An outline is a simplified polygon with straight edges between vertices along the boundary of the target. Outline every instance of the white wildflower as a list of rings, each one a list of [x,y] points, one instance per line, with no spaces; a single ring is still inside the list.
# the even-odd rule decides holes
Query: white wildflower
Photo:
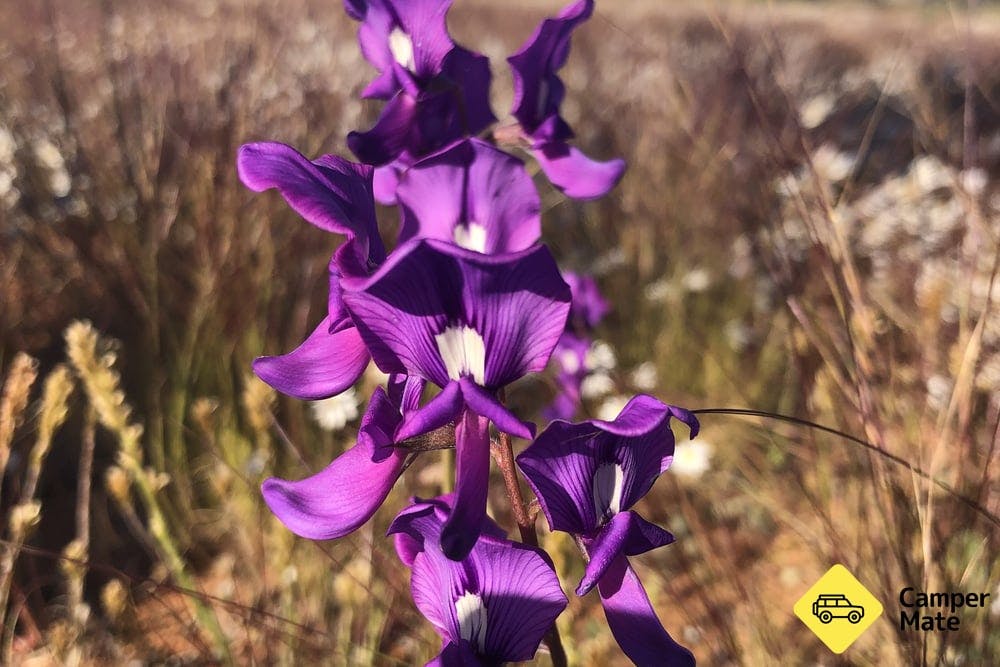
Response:
[[[940,411],[946,407],[951,396],[953,385],[952,380],[940,374],[934,374],[928,378],[926,382],[927,398],[928,405],[934,409]]]
[[[682,286],[687,292],[698,293],[703,292],[711,286],[712,281],[710,273],[707,269],[699,267],[688,272],[682,279]]]
[[[646,361],[641,364],[632,371],[631,376],[631,381],[634,386],[641,391],[652,391],[658,386],[658,375],[656,365],[650,361]]]
[[[713,448],[711,444],[700,438],[695,440],[685,440],[676,444],[674,455],[670,470],[679,475],[694,479],[698,478],[710,469],[710,460]]]
[[[356,392],[352,387],[339,394],[326,399],[311,402],[310,406],[315,420],[323,429],[334,432],[343,429],[347,423],[358,417],[358,402]]]
[[[630,399],[622,395],[615,395],[606,399],[599,407],[596,414],[598,419],[606,421],[613,421],[621,412]]]
[[[586,353],[585,358],[585,367],[589,370],[612,370],[616,368],[617,360],[613,349],[607,342],[600,340],[595,340]]]
[[[582,381],[580,389],[581,395],[585,398],[592,399],[607,395],[615,390],[615,384],[611,377],[605,373],[599,372],[587,375]]]

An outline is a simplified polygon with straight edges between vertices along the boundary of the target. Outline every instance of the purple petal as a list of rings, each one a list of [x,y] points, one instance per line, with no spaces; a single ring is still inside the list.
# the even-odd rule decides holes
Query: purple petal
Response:
[[[352,132],[348,134],[347,143],[352,152],[364,163],[381,166],[389,163],[402,154],[411,144],[411,134],[417,114],[417,100],[401,90],[387,103],[374,127],[366,132]]]
[[[489,486],[490,452],[489,421],[465,409],[456,425],[455,437],[456,445],[456,486],[454,508],[444,526],[441,535],[441,546],[446,556],[452,560],[463,560],[475,545],[486,514],[487,491]]]
[[[441,503],[441,499],[406,509],[390,527],[390,532],[405,533],[403,560],[412,564],[411,588],[416,606],[435,626],[446,642],[458,644],[463,641],[455,602],[467,594],[477,595],[485,611],[485,634],[476,633],[469,641],[476,654],[487,664],[528,660],[533,656],[543,636],[567,603],[549,559],[538,549],[497,537],[484,523],[482,535],[463,562],[448,560],[437,545],[436,537],[441,529],[444,511],[450,503]]]
[[[616,515],[601,530],[595,539],[589,544],[587,549],[590,559],[586,567],[585,574],[576,590],[577,595],[585,595],[596,585],[613,562],[621,555],[631,556],[640,554],[673,542],[674,538],[671,533],[645,520],[633,512],[626,511]]]
[[[579,535],[591,535],[599,526],[593,498],[594,477],[600,461],[593,443],[595,429],[588,423],[573,424],[555,420],[515,460],[539,501],[551,529]]]
[[[465,640],[458,642],[448,642],[437,656],[427,663],[425,667],[481,667],[488,664],[479,659],[469,643]]]
[[[474,136],[497,120],[490,106],[490,87],[492,75],[487,57],[456,46],[445,58],[442,64],[442,78],[451,84],[451,95],[453,99],[461,99],[456,109],[460,115],[463,132],[461,136]]]
[[[590,17],[594,6],[593,0],[580,0],[565,7],[556,18],[545,19],[518,52],[508,58],[513,76],[514,90],[513,114],[529,134],[533,134],[535,129],[548,117],[557,114],[565,93],[565,87],[555,73],[564,65],[568,57],[572,32],[577,26]],[[562,136],[549,139],[565,139],[569,137]]]
[[[537,192],[521,161],[479,140],[474,139],[461,142],[444,151],[416,163],[400,181],[397,194],[403,213],[400,242],[416,237],[437,238],[490,254],[523,250],[534,244],[540,236],[540,203]],[[472,244],[469,239],[479,231],[483,237]]]
[[[466,403],[472,411],[489,419],[500,431],[529,440],[534,437],[535,427],[533,423],[523,421],[518,418],[492,395],[467,378],[463,378],[460,382],[464,398]]]
[[[474,572],[487,613],[487,628],[484,651],[490,656],[512,662],[531,660],[537,650],[542,638],[568,603],[548,557],[540,550],[524,545],[484,535],[470,555],[468,564]]]
[[[239,150],[237,166],[240,177],[245,185],[258,193],[275,187],[295,211],[308,221],[324,230],[363,239],[366,244],[378,245],[373,251],[378,262],[384,255],[378,234],[372,195],[372,168],[329,155],[323,156],[312,162],[287,145],[270,142],[243,145]]]
[[[328,315],[297,349],[285,355],[259,357],[253,363],[254,373],[262,380],[280,392],[303,400],[316,400],[333,396],[340,393],[355,383],[367,366],[370,356],[357,329],[349,327],[330,334],[331,319]]]
[[[456,420],[463,405],[462,393],[458,382],[452,382],[445,385],[443,390],[422,408],[416,409],[406,416],[405,420],[396,433],[396,440],[403,441],[424,434],[441,427]]]
[[[387,535],[395,535],[397,552],[400,558],[407,566],[412,566],[414,556],[428,548],[440,551],[440,532],[455,502],[455,494],[451,493],[428,500],[413,498],[411,505],[400,512],[388,528]],[[480,529],[481,535],[504,539],[507,535],[491,518],[485,517]]]
[[[363,23],[359,31],[359,41],[364,57],[383,74],[397,64],[420,79],[432,77],[440,72],[443,60],[454,45],[447,32],[446,15],[452,0],[371,0],[362,16]],[[398,56],[408,55],[405,62],[397,61]],[[400,40],[405,40],[406,48],[400,49]],[[349,14],[356,18],[357,12],[348,10]]]
[[[607,570],[598,587],[607,620],[614,637],[627,656],[638,666],[692,667],[696,664],[693,655],[673,640],[663,627],[656,615],[640,581],[624,556],[619,556]]]
[[[606,299],[601,295],[598,285],[592,276],[564,271],[563,278],[570,287],[572,295],[572,305],[570,319],[581,329],[591,329],[597,326],[609,310],[609,305]]]
[[[610,191],[619,181],[625,170],[625,161],[618,159],[602,162],[594,161],[575,148],[560,142],[550,142],[535,148],[533,153],[541,168],[554,186],[571,198],[584,200],[602,197]]]
[[[305,538],[322,540],[341,537],[352,532],[370,519],[384,501],[400,474],[405,460],[405,452],[397,451],[377,464],[372,461],[375,440],[359,438],[358,443],[337,458],[319,473],[299,481],[271,478],[262,483],[262,493],[271,511],[294,533]],[[380,388],[373,396],[361,428],[391,434],[400,417],[398,410]],[[370,428],[373,423],[379,424],[377,429]]]
[[[576,534],[593,536],[608,512],[612,514],[627,510],[645,494],[673,458],[674,438],[668,421],[674,410],[651,396],[641,395],[632,399],[614,421],[589,420],[575,425],[560,421],[552,422],[516,460],[537,496],[551,528]],[[606,489],[601,495],[607,500],[617,495],[617,507],[596,507],[596,479],[599,470],[604,470],[609,466],[620,467],[620,490]]]
[[[574,389],[569,386],[570,381],[577,385],[578,381],[571,377],[558,380],[560,384],[560,391],[556,395],[551,403],[543,409],[543,417],[549,421],[558,420],[571,420],[576,414],[580,406],[580,397],[578,387]]]
[[[398,161],[375,169],[373,179],[373,191],[375,200],[380,203],[387,206],[396,205],[397,201],[396,194],[396,190],[398,186],[400,177],[405,169]]]
[[[345,11],[352,19],[359,21],[363,19],[367,8],[368,2],[367,0],[343,0]]]
[[[475,377],[482,373],[483,385],[494,390],[530,373],[543,369],[564,327],[569,305],[569,289],[560,278],[552,256],[543,246],[505,255],[484,255],[427,238],[403,244],[369,279],[345,281],[344,301],[380,369],[386,372],[400,372],[421,376],[443,387],[451,379],[437,341],[449,329],[471,329],[483,342],[480,369],[469,368],[462,370]]]

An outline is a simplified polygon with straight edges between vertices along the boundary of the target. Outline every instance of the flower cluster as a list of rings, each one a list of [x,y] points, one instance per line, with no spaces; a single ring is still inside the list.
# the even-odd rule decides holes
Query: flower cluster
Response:
[[[362,94],[387,101],[378,120],[369,131],[351,133],[346,141],[360,163],[327,154],[312,161],[282,143],[255,143],[240,148],[237,171],[246,186],[257,192],[275,188],[305,220],[344,239],[330,259],[327,315],[295,351],[255,360],[254,373],[277,390],[305,400],[326,399],[350,390],[371,361],[389,378],[370,398],[354,446],[315,475],[301,480],[268,479],[261,490],[270,509],[294,534],[313,539],[340,538],[372,518],[412,458],[427,450],[455,447],[455,493],[429,500],[415,499],[390,525],[400,559],[410,568],[414,602],[444,639],[436,665],[494,664],[531,659],[545,636],[553,649],[554,621],[568,603],[548,555],[533,544],[512,542],[486,512],[492,451],[515,476],[511,437],[534,440],[516,459],[552,529],[573,534],[588,565],[577,595],[597,587],[611,631],[626,654],[638,664],[692,664],[694,659],[665,632],[627,558],[673,542],[673,536],[630,510],[671,462],[674,448],[671,417],[686,423],[694,436],[699,425],[690,413],[647,396],[636,396],[613,421],[554,421],[535,439],[535,426],[512,412],[504,402],[505,388],[526,375],[543,371],[554,351],[580,355],[578,368],[561,367],[562,405],[555,416],[571,418],[577,409],[589,333],[609,308],[591,278],[562,273],[541,238],[540,198],[523,161],[498,146],[513,147],[531,155],[555,187],[572,198],[589,199],[606,195],[625,171],[622,160],[596,162],[568,143],[574,135],[559,111],[566,90],[557,73],[567,60],[572,31],[593,13],[593,0],[578,0],[541,24],[509,62],[515,86],[511,125],[483,134],[496,120],[489,103],[490,67],[486,58],[453,42],[445,26],[450,0],[343,0],[348,15],[358,22],[361,51],[378,73]],[[387,248],[376,222],[375,201],[398,207],[399,237]],[[518,491],[509,494],[517,516],[527,517]],[[522,536],[533,533],[533,521],[518,519]]]

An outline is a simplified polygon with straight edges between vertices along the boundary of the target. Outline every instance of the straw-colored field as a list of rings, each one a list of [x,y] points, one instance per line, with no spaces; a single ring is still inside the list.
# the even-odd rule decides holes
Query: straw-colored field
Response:
[[[1000,14],[987,2],[967,16],[963,3],[882,9],[856,3],[671,3],[604,1],[574,40],[563,110],[584,149],[601,159],[623,156],[630,166],[621,185],[597,204],[570,202],[539,176],[545,238],[564,268],[593,272],[614,308],[597,333],[613,353],[586,403],[590,415],[606,414],[640,389],[689,408],[739,407],[775,412],[839,429],[870,445],[778,420],[705,414],[699,439],[679,445],[677,461],[638,510],[677,535],[677,543],[633,560],[664,624],[705,665],[986,665],[1000,662],[1000,527],[983,514],[1000,515]],[[440,493],[446,468],[434,452],[420,457],[369,525],[343,540],[319,544],[292,536],[267,510],[257,489],[272,474],[297,478],[320,468],[352,441],[375,376],[335,409],[347,426],[327,431],[308,404],[274,393],[249,373],[253,357],[291,350],[326,312],[326,264],[337,240],[299,220],[275,193],[255,195],[238,183],[234,158],[240,144],[266,139],[290,143],[307,155],[348,153],[343,137],[375,120],[380,104],[357,100],[372,71],[359,54],[352,24],[336,0],[179,0],[167,3],[99,1],[7,2],[0,23],[0,457],[4,540],[0,552],[0,664],[202,664],[229,658],[239,664],[423,664],[440,649],[439,639],[410,601],[408,575],[383,533],[408,496]],[[885,605],[886,615],[843,656],[835,658],[792,613],[793,604],[831,564],[849,567]],[[511,81],[503,61],[559,3],[457,1],[449,19],[457,40],[492,57],[495,113],[509,110]],[[571,601],[559,624],[572,665],[624,664],[595,598],[571,595],[583,567],[571,540],[544,534]],[[898,594],[905,585],[932,591],[990,592],[993,606],[963,610],[959,632],[900,631]],[[520,415],[536,415],[553,393],[545,378],[521,383],[507,394]],[[385,238],[393,239],[396,212],[382,208]],[[499,483],[490,506],[506,508]]]

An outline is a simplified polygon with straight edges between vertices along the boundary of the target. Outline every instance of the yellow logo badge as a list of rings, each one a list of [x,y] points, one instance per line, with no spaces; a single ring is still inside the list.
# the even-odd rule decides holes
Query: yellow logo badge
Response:
[[[841,654],[863,634],[883,614],[883,606],[844,566],[837,564],[825,573],[796,603],[793,610],[797,617],[836,654]]]

